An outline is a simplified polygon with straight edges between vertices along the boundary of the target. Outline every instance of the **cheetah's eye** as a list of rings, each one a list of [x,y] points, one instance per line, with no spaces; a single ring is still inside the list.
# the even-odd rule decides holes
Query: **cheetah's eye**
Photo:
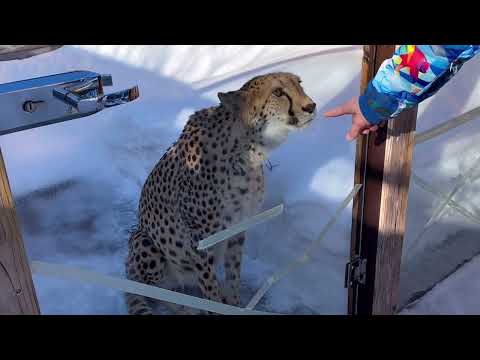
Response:
[[[278,97],[281,97],[284,93],[282,89],[280,88],[276,88],[273,92],[274,95]]]

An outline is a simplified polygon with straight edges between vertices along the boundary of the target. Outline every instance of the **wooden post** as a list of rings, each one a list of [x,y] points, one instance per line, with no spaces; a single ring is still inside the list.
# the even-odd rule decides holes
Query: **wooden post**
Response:
[[[402,247],[406,217],[408,193],[414,142],[417,108],[403,112],[398,118],[390,120],[387,125],[371,135],[363,136],[357,141],[354,183],[360,183],[364,185],[353,203],[351,252],[351,260],[357,258],[366,259],[366,269],[365,284],[355,284],[348,290],[348,313],[353,315],[376,314],[394,314],[397,305]],[[375,75],[384,60],[391,57],[395,49],[395,45],[365,45],[362,69],[361,90],[363,94],[369,82]]]
[[[14,202],[9,184],[5,165],[0,148],[0,204],[1,208],[0,213],[0,315],[13,315],[20,314],[33,315],[40,314],[39,306],[37,300],[30,270],[16,214]]]
[[[15,210],[15,206],[9,183],[3,156],[0,149],[0,265],[0,315],[17,314],[35,315],[40,314],[39,307],[21,233]],[[21,60],[58,49],[63,45],[0,45],[0,61]]]

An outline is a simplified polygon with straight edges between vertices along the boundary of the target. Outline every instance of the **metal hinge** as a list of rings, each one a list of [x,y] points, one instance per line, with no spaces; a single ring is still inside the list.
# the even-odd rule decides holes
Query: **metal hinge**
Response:
[[[354,286],[356,284],[360,284],[364,285],[366,277],[366,266],[367,260],[358,256],[346,264],[345,275],[345,285],[344,283],[345,288],[349,288]]]

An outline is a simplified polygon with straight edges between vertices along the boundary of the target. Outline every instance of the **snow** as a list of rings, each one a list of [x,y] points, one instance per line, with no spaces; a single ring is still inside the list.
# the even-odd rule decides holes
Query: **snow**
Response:
[[[478,302],[478,296],[480,292],[480,283],[478,280],[480,277],[480,256],[477,256],[450,276],[441,282],[416,303],[402,311],[402,315],[419,315],[423,314],[436,315],[476,315],[480,314],[480,308]]]
[[[427,193],[412,181],[410,191],[407,218],[407,230],[404,247],[400,288],[400,306],[405,305],[410,300],[430,289],[438,282],[453,273],[458,266],[480,254],[480,245],[478,241],[479,225],[467,219],[447,206],[437,221],[427,229],[422,237],[418,238],[425,224],[443,200]],[[480,156],[480,123],[475,120],[427,142],[417,145],[414,152],[414,173],[435,188],[448,195],[455,187],[462,175],[469,171]],[[480,58],[474,58],[464,66],[460,72],[443,88],[434,96],[420,105],[416,132],[422,132],[451,118],[479,106],[480,102],[478,95]],[[480,169],[473,169],[473,177],[452,197],[455,201],[479,217],[480,213],[479,181]],[[471,313],[472,309],[466,303],[470,300],[465,300],[464,313]],[[460,296],[456,307],[460,309],[464,306]]]
[[[358,94],[362,49],[357,46],[286,45],[170,46],[93,45],[89,46],[67,46],[54,52],[25,60],[2,63],[0,67],[0,83],[73,70],[90,70],[113,75],[114,86],[106,91],[118,90],[139,84],[140,98],[133,103],[103,111],[90,117],[4,136],[0,140],[30,259],[83,267],[122,278],[128,231],[135,225],[136,209],[142,182],[168,146],[175,141],[188,117],[194,111],[218,103],[217,92],[236,89],[253,76],[273,71],[289,71],[300,75],[306,92],[317,102],[319,114]],[[267,171],[267,189],[265,209],[284,203],[285,211],[282,215],[249,231],[243,268],[243,300],[245,304],[268,276],[301,254],[316,237],[353,185],[355,144],[343,140],[349,123],[348,117],[328,121],[321,116],[307,129],[293,135],[271,155],[272,171]],[[346,314],[347,292],[343,287],[344,267],[349,255],[351,211],[349,207],[316,250],[310,263],[273,286],[259,305],[257,309],[287,313]],[[415,293],[431,286],[480,250],[476,240],[477,226],[448,209],[437,223],[428,230],[413,253],[403,255],[401,297],[404,303]],[[477,124],[473,122],[419,146],[414,155],[414,170],[416,174],[446,192],[453,188],[455,178],[479,157]],[[121,293],[108,289],[33,275],[43,314],[122,314],[126,311]],[[474,92],[478,89],[479,59],[473,59],[438,95],[421,105],[418,129],[422,131],[480,104]],[[412,183],[407,227],[406,248],[410,245],[440,201]],[[473,181],[454,197],[468,209],[478,206],[478,181]],[[424,306],[417,311],[437,311]],[[459,295],[457,309],[463,307]],[[476,311],[466,305],[464,311]]]

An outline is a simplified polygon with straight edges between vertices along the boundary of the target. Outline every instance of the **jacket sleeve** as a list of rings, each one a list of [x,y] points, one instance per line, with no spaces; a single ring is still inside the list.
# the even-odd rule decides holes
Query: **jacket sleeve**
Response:
[[[360,96],[359,101],[360,108],[365,118],[372,124],[377,124],[387,119],[395,117],[404,110],[413,107],[434,94],[458,72],[464,63],[476,55],[480,50],[480,45],[402,45],[397,48],[392,58],[385,60],[382,64],[375,77],[369,84],[364,94]]]

